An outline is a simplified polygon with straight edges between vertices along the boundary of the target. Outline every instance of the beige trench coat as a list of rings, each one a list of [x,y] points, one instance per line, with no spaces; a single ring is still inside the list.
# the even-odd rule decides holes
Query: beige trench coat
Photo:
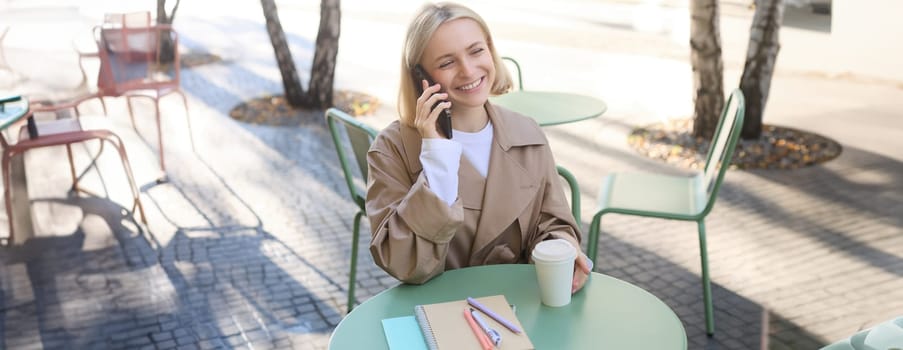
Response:
[[[579,249],[580,234],[566,199],[546,137],[534,120],[511,111],[487,103],[486,107],[494,130],[488,174],[484,179],[463,155],[459,170],[458,199],[450,206],[429,189],[419,158],[422,140],[416,129],[394,122],[382,131],[372,145],[368,153],[369,170],[366,209],[371,224],[372,238],[370,250],[376,264],[403,282],[420,284],[447,270],[476,265],[515,263],[528,263],[534,245],[544,240],[556,238],[567,239]]]

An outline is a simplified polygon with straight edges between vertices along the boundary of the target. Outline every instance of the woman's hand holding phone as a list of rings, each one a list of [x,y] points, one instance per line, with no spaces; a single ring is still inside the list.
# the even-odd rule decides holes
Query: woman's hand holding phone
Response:
[[[445,110],[451,108],[451,103],[447,101],[448,93],[440,92],[441,86],[437,84],[430,86],[426,80],[421,80],[420,83],[423,88],[423,92],[416,102],[416,117],[414,122],[416,127],[420,133],[422,138],[444,138],[437,129],[437,121],[441,113]]]

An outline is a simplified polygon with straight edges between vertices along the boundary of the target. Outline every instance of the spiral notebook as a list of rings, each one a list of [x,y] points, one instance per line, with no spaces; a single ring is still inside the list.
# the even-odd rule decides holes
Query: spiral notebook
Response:
[[[414,314],[430,350],[461,349],[481,349],[480,345],[472,330],[464,317],[464,312],[469,306],[466,300],[454,301],[416,306]],[[490,317],[485,317],[490,326],[501,334],[502,341],[498,349],[505,350],[512,350],[535,349],[525,332],[515,333],[500,324]],[[523,328],[504,295],[495,295],[476,299],[481,303],[521,329]]]

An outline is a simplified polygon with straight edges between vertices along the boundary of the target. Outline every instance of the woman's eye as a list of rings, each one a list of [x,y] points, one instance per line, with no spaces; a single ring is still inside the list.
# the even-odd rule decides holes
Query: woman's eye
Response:
[[[446,62],[442,62],[439,66],[439,68],[445,68],[449,66],[454,62],[451,61],[444,61]]]
[[[486,49],[483,48],[476,48],[470,53],[474,55],[481,53]]]

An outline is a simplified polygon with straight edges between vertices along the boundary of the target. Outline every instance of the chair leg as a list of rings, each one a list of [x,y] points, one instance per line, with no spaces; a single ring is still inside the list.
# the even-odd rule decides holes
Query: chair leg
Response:
[[[107,109],[103,96],[99,96],[98,99],[99,99],[102,106],[102,111],[103,109],[104,116],[108,116]]]
[[[350,264],[348,293],[347,302],[347,313],[351,312],[356,302],[355,294],[356,280],[356,273],[358,252],[358,248],[360,224],[361,219],[364,214],[364,211],[359,211],[356,215],[354,219],[352,238],[351,260]]]
[[[72,179],[73,183],[70,190],[76,193],[81,192],[93,196],[98,196],[92,192],[78,186],[80,176],[78,175],[74,166],[74,159],[71,148],[71,144],[66,144],[67,151],[67,155],[69,159],[70,171],[72,175]],[[96,154],[90,157],[91,163],[86,167],[85,172],[92,166],[99,170],[96,163],[98,159],[102,154],[104,149],[104,139],[99,139],[99,146],[98,150]]]
[[[137,128],[135,123],[133,107],[132,102],[132,96],[126,96],[127,105],[130,118],[133,128],[137,133]]]
[[[605,212],[599,212],[594,216],[589,229],[589,236],[587,244],[587,254],[589,258],[593,261],[594,265],[598,266],[596,259],[597,251],[598,240],[600,232],[600,227],[601,217]]]
[[[713,336],[714,332],[714,320],[712,298],[709,273],[708,269],[707,248],[705,234],[705,225],[703,220],[697,221],[698,227],[702,272],[702,279],[705,309],[706,331],[708,336]]]
[[[7,245],[12,245],[14,242],[14,228],[13,215],[10,189],[11,191],[10,176],[10,153],[4,152],[2,156],[2,167],[4,198],[9,227],[9,234],[7,240]]]
[[[113,135],[109,137],[105,139],[112,143],[117,149],[126,175],[129,182],[129,185],[133,194],[133,202],[132,213],[137,208],[141,217],[141,220],[146,226],[147,222],[143,207],[143,206],[140,200],[140,193],[134,179],[126,151],[122,142],[117,136]]]
[[[72,154],[71,144],[66,144],[67,155],[70,167],[70,171],[72,179],[71,191],[75,192],[79,192],[78,181],[78,177],[74,165],[73,152]]]
[[[165,173],[164,149],[162,133],[161,122],[160,108],[159,103],[159,99],[155,98],[154,100],[155,108],[155,113],[156,123],[158,135],[158,141],[160,164],[161,170]]]
[[[189,136],[193,152],[197,152],[196,151],[191,125],[190,117],[188,107],[187,97],[185,95],[181,90],[175,90],[175,92],[181,96],[185,110],[186,121],[188,129]]]

